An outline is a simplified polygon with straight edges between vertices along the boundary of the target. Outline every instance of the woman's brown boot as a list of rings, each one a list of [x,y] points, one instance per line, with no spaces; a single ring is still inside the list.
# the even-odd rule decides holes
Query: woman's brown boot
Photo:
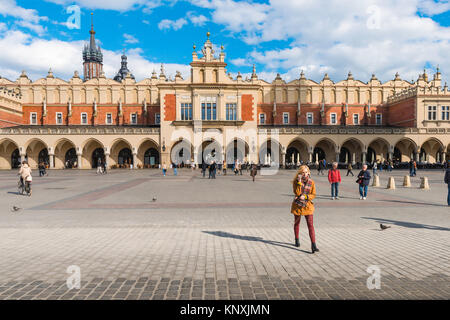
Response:
[[[312,253],[317,252],[319,252],[319,249],[317,248],[315,243],[312,243],[312,248],[311,246]]]

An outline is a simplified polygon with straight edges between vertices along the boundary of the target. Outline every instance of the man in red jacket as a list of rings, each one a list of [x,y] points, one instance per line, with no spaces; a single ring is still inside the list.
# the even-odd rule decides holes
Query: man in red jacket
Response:
[[[329,170],[328,175],[328,179],[331,185],[331,194],[332,200],[339,200],[338,194],[338,190],[339,184],[341,181],[340,171],[337,169],[338,165],[337,161],[332,163],[332,168]]]

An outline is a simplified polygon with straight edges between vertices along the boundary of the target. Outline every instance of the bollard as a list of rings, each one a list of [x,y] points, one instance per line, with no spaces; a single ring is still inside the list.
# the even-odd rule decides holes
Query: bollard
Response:
[[[421,180],[420,189],[426,189],[426,190],[430,189],[428,181],[428,178],[426,177],[421,177]]]
[[[394,177],[390,176],[392,177],[389,177],[387,188],[387,189],[391,189],[394,190],[395,188],[395,182]]]
[[[372,187],[379,187],[380,185],[379,177],[378,175],[374,175],[373,178],[373,182]]]
[[[404,176],[403,187],[411,187],[411,183],[409,174]]]

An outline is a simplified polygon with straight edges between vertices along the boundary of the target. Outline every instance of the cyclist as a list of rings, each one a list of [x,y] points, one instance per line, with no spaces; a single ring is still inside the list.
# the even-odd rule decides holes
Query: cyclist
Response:
[[[28,176],[31,176],[32,171],[27,162],[28,161],[23,161],[21,167],[19,171],[20,179],[20,183],[23,188],[24,186],[24,184]],[[30,192],[31,194],[31,189]]]

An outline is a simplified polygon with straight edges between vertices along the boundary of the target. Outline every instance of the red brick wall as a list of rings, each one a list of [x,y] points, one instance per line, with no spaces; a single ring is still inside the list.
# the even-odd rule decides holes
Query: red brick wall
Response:
[[[112,116],[113,125],[129,125],[131,122],[131,113],[137,113],[137,125],[151,125],[155,124],[155,113],[159,113],[159,106],[148,106],[147,116],[144,115],[142,105],[123,105],[123,115],[119,118],[119,109],[117,105],[109,105],[97,106],[97,117],[93,117],[93,105],[72,105],[72,116],[68,118],[68,107],[65,105],[47,106],[47,115],[44,120],[42,117],[42,105],[29,105],[23,107],[23,118],[18,119],[25,124],[30,124],[30,112],[37,112],[37,124],[39,125],[43,124],[56,125],[56,112],[63,112],[63,125],[81,125],[81,113],[85,111],[88,115],[88,125],[106,125],[106,114],[111,112]]]
[[[164,120],[167,121],[175,121],[176,119],[176,98],[175,94],[166,94],[164,99],[165,103],[164,108],[164,115],[165,113]]]
[[[387,106],[387,120],[389,125],[407,127],[416,127],[416,108],[415,97]]]
[[[257,123],[260,124],[260,121],[259,114],[264,113],[265,113],[265,124],[273,124],[273,115],[272,110],[273,112],[273,106],[268,104],[259,104],[257,107]]]
[[[253,121],[253,95],[249,94],[243,94],[241,98],[242,113],[242,117],[241,117],[243,121]]]
[[[22,124],[23,118],[23,116],[12,113],[6,111],[0,110],[0,128],[3,127],[9,127],[18,125]]]

